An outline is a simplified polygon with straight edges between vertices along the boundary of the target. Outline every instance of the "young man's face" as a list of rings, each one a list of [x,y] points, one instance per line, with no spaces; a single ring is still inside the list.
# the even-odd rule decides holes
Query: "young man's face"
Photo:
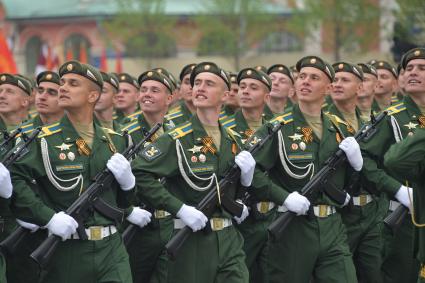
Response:
[[[373,75],[368,73],[365,73],[364,76],[363,85],[362,89],[358,92],[358,97],[361,98],[370,97],[374,95],[375,89],[377,83],[377,79],[376,76]]]
[[[409,61],[405,69],[404,78],[405,76],[405,89],[408,94],[415,95],[425,95],[425,59],[414,59]]]
[[[29,106],[29,97],[23,90],[18,87],[14,85],[8,84],[2,84],[0,87],[0,113],[8,113],[21,111],[25,109]]]
[[[59,113],[63,112],[63,108],[59,107],[58,96],[59,85],[55,83],[49,82],[40,82],[39,86],[38,86],[36,95],[35,96],[35,107],[38,113],[46,115]]]
[[[139,93],[138,89],[129,83],[124,82],[120,82],[122,83],[119,83],[119,90],[115,97],[115,107],[116,109],[125,111],[133,107],[137,104],[138,95]]]
[[[232,83],[231,86],[228,96],[224,104],[234,108],[238,108],[239,106],[238,94],[239,88],[238,84],[234,83]]]
[[[95,111],[103,111],[112,108],[117,91],[116,90],[110,83],[104,82],[102,90],[102,92],[99,99],[96,103],[95,107]]]
[[[295,87],[297,96],[300,103],[304,102],[307,103],[318,103],[322,104],[328,90],[330,90],[331,82],[324,72],[316,68],[312,67],[303,67],[300,71],[297,79],[295,83]]]
[[[277,72],[273,72],[269,74],[272,81],[272,88],[270,92],[270,96],[274,98],[281,98],[283,99],[288,97],[291,90],[293,89],[293,85],[291,80],[287,75]]]
[[[226,86],[224,81],[219,76],[212,73],[204,72],[197,75],[194,81],[192,96],[193,103],[195,107],[200,108],[216,108],[221,107],[225,100],[229,92]]]
[[[377,70],[378,76],[378,81],[375,88],[375,94],[378,96],[383,95],[394,92],[397,86],[397,81],[395,77],[393,76],[391,72],[385,69],[379,69]]]
[[[89,79],[83,77],[79,75],[71,73],[69,73],[62,76],[60,80],[59,97],[59,101],[58,99],[59,106],[65,110],[77,109],[87,107],[88,104],[92,104],[94,106],[100,95],[100,93]]]
[[[331,96],[334,101],[346,101],[355,98],[360,90],[362,86],[361,81],[358,77],[351,73],[347,72],[336,72],[334,81],[332,84],[332,89]]]
[[[250,78],[245,78],[240,81],[239,86],[238,99],[239,97],[239,104],[242,109],[263,109],[265,102],[265,97],[269,92],[266,86],[258,80]]]
[[[180,95],[183,100],[187,102],[191,102],[192,100],[192,88],[190,82],[190,74],[188,74],[184,76],[180,87]]]
[[[172,100],[172,96],[169,91],[167,87],[163,84],[157,81],[151,80],[147,80],[142,83],[140,90],[139,99],[139,103],[141,110],[145,113],[155,113],[162,112],[166,111],[168,107]]]

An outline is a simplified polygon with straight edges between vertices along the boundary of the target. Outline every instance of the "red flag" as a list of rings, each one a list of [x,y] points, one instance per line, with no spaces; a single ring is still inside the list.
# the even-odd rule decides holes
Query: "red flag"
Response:
[[[0,72],[15,74],[17,73],[17,69],[16,64],[14,60],[12,52],[10,50],[5,37],[3,33],[3,30],[0,30]]]
[[[120,51],[117,48],[116,53],[116,61],[115,72],[119,74],[120,73],[122,73],[122,60]]]
[[[66,61],[68,61],[73,60],[73,56],[72,47],[70,46],[68,46],[66,53]]]
[[[108,71],[107,62],[107,57],[106,50],[107,49],[103,48],[100,60],[100,70],[106,72]]]
[[[87,61],[87,52],[85,44],[82,42],[81,41],[80,48],[80,56],[79,61],[82,63],[87,63],[88,59]]]

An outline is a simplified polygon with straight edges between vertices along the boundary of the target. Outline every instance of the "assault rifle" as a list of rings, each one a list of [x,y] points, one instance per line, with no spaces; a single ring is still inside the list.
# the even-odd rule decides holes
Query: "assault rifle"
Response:
[[[231,199],[226,192],[228,187],[239,180],[241,171],[237,165],[233,164],[225,173],[223,179],[221,179],[218,185],[220,196],[218,196],[218,192],[214,189],[210,190],[206,196],[200,201],[196,208],[210,218],[216,209],[218,204],[221,199],[221,205],[231,214],[235,216],[241,216],[243,211],[243,205]],[[185,241],[192,233],[191,227],[185,226],[175,234],[165,246],[167,252],[171,259],[174,259]],[[263,138],[251,146],[248,151],[253,155],[264,146],[264,145],[275,133],[279,131],[282,125],[281,123],[277,123],[271,128],[269,128],[269,133]],[[247,143],[251,141],[248,139]]]
[[[110,188],[112,183],[116,181],[113,174],[109,169],[106,168],[95,176],[95,180],[75,201],[65,212],[78,222],[77,232],[80,239],[85,240],[88,238],[85,231],[84,222],[88,213],[94,209],[108,218],[122,222],[124,217],[124,211],[120,209],[111,206],[101,199],[101,195]],[[41,268],[45,268],[48,264],[61,241],[60,237],[56,235],[49,235],[41,244],[30,256],[34,260],[39,264]],[[131,159],[143,148],[145,143],[158,131],[162,124],[159,123],[151,129],[144,139],[135,145],[131,145],[121,154],[127,159]]]
[[[325,162],[326,165],[320,169],[318,173],[313,176],[301,190],[300,193],[311,201],[312,196],[316,191],[325,189],[328,184],[329,179],[341,164],[345,162],[347,158],[343,150],[339,149]],[[288,211],[281,214],[277,219],[272,222],[268,228],[269,233],[274,240],[279,239],[287,227],[296,215],[295,213]],[[360,142],[373,136],[377,129],[376,128],[379,123],[384,119],[388,112],[384,111],[376,118],[372,115],[370,124],[365,124],[354,136],[357,142]]]

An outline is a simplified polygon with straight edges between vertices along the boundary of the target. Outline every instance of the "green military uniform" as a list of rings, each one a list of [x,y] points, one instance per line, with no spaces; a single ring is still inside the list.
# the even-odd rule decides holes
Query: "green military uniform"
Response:
[[[191,118],[193,114],[192,113],[183,101],[180,101],[178,105],[175,107],[170,109],[165,117],[168,121],[172,121],[175,125],[179,125],[187,121]]]
[[[335,211],[336,203],[320,192],[311,204],[317,211],[330,212],[316,217],[297,216],[288,227],[281,239],[268,242],[268,274],[270,282],[309,282],[312,273],[317,282],[355,282],[356,274],[347,242],[346,232],[339,213]],[[321,140],[315,135],[299,109],[298,105],[294,105],[293,110],[275,118],[271,123],[281,122],[285,123],[278,136],[270,142],[256,155],[257,167],[267,172],[267,175],[256,173],[253,186],[259,189],[271,186],[278,190],[278,194],[274,193],[274,198],[270,199],[278,205],[278,211],[285,211],[285,207],[281,205],[290,192],[301,189],[314,173],[320,170],[327,158],[338,149],[337,134],[335,127],[328,116],[322,113],[323,133]],[[339,188],[343,189],[345,178],[345,166],[342,166],[330,181]],[[261,138],[267,134],[267,125],[255,132],[255,137]],[[288,170],[284,169],[283,164],[289,165]],[[341,122],[338,127],[346,127]]]
[[[425,257],[425,238],[423,224],[425,222],[424,211],[425,201],[423,191],[422,191],[425,187],[424,179],[423,177],[425,173],[425,126],[423,126],[417,130],[414,136],[408,137],[402,142],[392,145],[385,155],[385,159],[384,163],[386,167],[395,174],[412,181],[417,190],[413,190],[414,210],[414,217],[416,222],[421,227],[415,227],[415,240],[414,251],[417,258],[421,263],[422,267],[419,276],[418,282],[425,282],[425,273],[424,269]]]
[[[403,101],[388,108],[389,116],[386,120],[381,123],[379,130],[374,138],[362,146],[365,152],[365,163],[363,171],[370,182],[374,183],[377,189],[387,193],[389,198],[393,199],[393,197],[405,180],[399,176],[390,174],[382,164],[383,160],[382,158],[385,153],[392,144],[406,137],[415,133],[416,129],[419,124],[418,120],[422,115],[420,110],[410,97],[406,96]],[[413,226],[409,219],[406,218],[401,226],[394,235],[385,226],[383,231],[384,239],[384,249],[382,270],[384,282],[415,282],[417,277],[418,263],[413,256]],[[399,204],[393,200],[391,200],[389,206],[390,213]]]
[[[136,199],[134,205],[139,206],[141,202],[148,206],[148,210],[153,212],[151,223],[144,229],[139,229],[129,246],[126,247],[129,254],[130,262],[134,283],[148,282],[157,268],[157,260],[169,239],[173,231],[173,219],[170,213],[162,209],[155,209],[155,207],[144,199]],[[122,128],[123,132],[127,132],[131,137],[133,143],[139,143],[144,137],[144,131],[149,131],[151,127],[142,113],[137,119]],[[148,80],[155,80],[160,82],[169,88],[171,94],[174,89],[174,85],[163,75],[154,71],[150,71],[142,74],[139,78],[138,82],[142,85],[143,81]],[[162,126],[161,132],[165,132],[174,128],[176,126],[171,122],[164,120]],[[157,139],[162,134],[157,132],[151,142]]]
[[[115,152],[124,152],[126,145],[125,138],[110,129],[104,128],[93,122],[91,133],[79,133],[66,115],[59,122],[43,127],[41,132],[33,143],[29,146],[28,151],[21,159],[14,163],[11,169],[14,189],[14,196],[12,200],[12,208],[17,218],[44,227],[58,211],[66,211],[69,207],[91,184],[98,173],[105,169],[107,162]],[[114,225],[123,219],[109,219],[94,209],[79,225],[83,225],[89,240],[81,240],[77,234],[73,234],[70,239],[60,243],[48,267],[42,271],[42,282],[132,282],[131,273],[127,254],[123,245],[122,240]],[[69,74],[77,74],[95,83],[100,89],[104,84],[100,73],[94,67],[75,61],[70,61],[61,66],[58,73],[62,76]],[[127,201],[133,191],[124,192],[117,183],[108,184],[108,189],[104,191],[100,197],[111,206],[123,208],[125,213],[121,217],[126,217],[132,210],[129,206]],[[83,137],[91,136],[86,141]]]
[[[209,190],[215,190],[215,185],[206,186],[210,181],[214,183],[215,174],[219,181],[225,171],[233,161],[235,154],[232,150],[235,142],[223,126],[220,127],[221,135],[220,148],[218,149],[210,142],[207,134],[197,116],[195,114],[189,121],[162,136],[154,143],[143,150],[140,158],[133,161],[133,171],[136,177],[138,188],[142,188],[138,193],[142,198],[148,200],[154,207],[164,209],[175,215],[184,203],[194,206],[204,197]],[[221,225],[215,226],[215,231],[208,233],[193,233],[185,243],[174,262],[167,259],[165,255],[160,260],[160,265],[161,272],[155,273],[152,282],[248,282],[248,273],[244,262],[245,258],[242,248],[243,244],[242,236],[230,223],[231,215],[219,208],[210,223],[225,223],[231,226]],[[156,176],[165,177],[168,185],[167,191],[157,180]],[[229,193],[233,198],[236,193],[236,184],[233,188],[229,188]],[[210,178],[206,181],[201,181],[197,178]],[[188,179],[192,181],[188,184]]]
[[[353,254],[353,260],[356,267],[357,277],[360,282],[381,282],[381,276],[380,267],[382,262],[381,255],[381,234],[380,223],[382,220],[382,216],[379,212],[380,206],[378,191],[370,191],[361,179],[360,173],[351,169],[348,185],[345,189],[351,196],[350,205],[341,209],[342,220],[346,226],[348,241],[350,249]],[[347,123],[347,128],[351,137],[362,127],[364,123],[361,118],[361,111],[356,107],[354,118],[345,116],[334,103],[328,107],[328,113],[333,115]],[[355,65],[343,62],[338,62],[333,65],[335,72],[347,72],[354,75],[363,81],[363,73],[360,67]]]
[[[112,155],[114,151],[122,152],[125,148],[125,141],[123,137],[108,129],[100,127],[94,123],[95,136],[93,142],[93,147],[87,156],[86,147],[79,146],[81,138],[65,115],[60,122],[45,127],[35,142],[31,144],[29,151],[22,159],[15,163],[12,169],[12,180],[16,196],[13,205],[17,216],[22,220],[42,226],[47,224],[56,211],[65,211],[84,189],[90,185],[95,175],[105,168],[106,162]],[[84,227],[94,231],[96,226],[109,227],[111,235],[101,240],[95,241],[86,241],[71,239],[61,243],[52,260],[52,264],[43,274],[43,282],[132,282],[128,259],[119,234],[114,232],[114,220],[106,218],[95,211],[84,223]],[[106,191],[102,197],[110,205],[117,206],[117,200],[125,200],[127,196],[116,185],[112,185],[110,189]],[[120,201],[121,207],[126,202]]]
[[[268,243],[268,282],[310,282],[312,276],[316,282],[357,282],[352,256],[347,243],[346,230],[340,214],[335,208],[344,205],[335,201],[322,191],[317,191],[312,196],[309,216],[296,216],[280,238],[275,240],[270,239]],[[316,121],[302,113],[298,105],[294,105],[293,110],[277,117],[257,131],[253,136],[260,140],[269,132],[268,128],[277,123],[284,123],[280,131],[255,157],[257,164],[256,171],[252,186],[256,188],[255,192],[270,188],[269,199],[278,205],[277,215],[288,210],[283,203],[290,193],[301,190],[311,177],[325,165],[325,161],[338,149],[338,144],[342,139],[340,132],[347,136],[348,130],[345,123],[341,123],[333,116],[328,116],[322,112],[320,118],[320,130]],[[314,56],[309,56],[301,59],[297,64],[298,71],[305,67],[313,67],[321,70],[332,82],[334,75],[332,67],[321,59]],[[346,184],[347,164],[342,164],[328,181],[330,185],[342,190]]]
[[[140,198],[145,199],[157,209],[163,209],[176,216],[183,205],[196,206],[205,196],[209,190],[216,190],[217,183],[233,163],[236,152],[236,140],[232,138],[233,132],[220,125],[216,128],[203,126],[197,116],[193,115],[190,120],[158,138],[155,143],[148,145],[133,162],[133,171],[136,177],[137,187]],[[245,256],[242,248],[243,244],[242,236],[232,225],[232,216],[218,205],[217,209],[206,224],[205,233],[194,233],[190,235],[182,247],[175,261],[171,261],[164,255],[159,262],[160,268],[150,282],[248,282],[248,274],[245,264]],[[206,72],[212,73],[221,78],[229,90],[230,82],[227,74],[215,64],[210,62],[204,62],[195,67],[190,78],[190,82],[193,87],[195,78],[199,73]],[[236,198],[237,184],[233,183],[226,190],[230,198]],[[175,232],[185,226],[181,219],[174,219]],[[158,181],[158,177],[166,178],[167,189]]]

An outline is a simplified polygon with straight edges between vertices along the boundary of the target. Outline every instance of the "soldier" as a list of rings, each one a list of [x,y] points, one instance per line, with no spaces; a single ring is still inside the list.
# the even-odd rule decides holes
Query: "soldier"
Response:
[[[238,74],[230,73],[231,87],[229,94],[224,104],[224,105],[223,109],[226,115],[229,116],[233,115],[239,108],[238,93],[239,87],[237,81],[237,75]]]
[[[379,225],[383,219],[379,209],[379,201],[380,195],[378,191],[373,191],[369,189],[366,183],[362,181],[358,172],[353,171],[349,176],[349,182],[345,189],[352,197],[351,205],[344,207],[341,211],[342,219],[347,228],[348,243],[353,254],[353,258],[359,282],[381,282],[381,276],[380,267],[382,262],[381,255],[381,230]],[[344,62],[338,62],[332,65],[335,71],[335,79],[332,85],[332,90],[331,95],[334,103],[328,108],[328,112],[336,117],[346,122],[351,137],[365,123],[361,118],[359,109],[356,106],[358,95],[363,89],[364,75],[360,66]]]
[[[357,99],[357,106],[360,112],[360,118],[365,122],[370,120],[370,115],[372,114],[376,115],[379,111],[378,105],[374,99],[374,92],[376,87],[378,76],[376,68],[369,64],[359,63],[358,65],[361,69],[363,73],[364,78],[363,79],[363,85],[362,89],[358,92]]]
[[[173,121],[174,124],[177,125],[189,120],[192,115],[196,110],[192,100],[192,88],[190,84],[190,75],[196,64],[192,63],[185,66],[180,73],[179,77],[181,82],[180,91],[180,95],[182,99],[181,103],[177,107],[171,108],[165,118],[170,121]]]
[[[118,75],[119,86],[119,90],[115,97],[115,103],[116,117],[113,118],[119,123],[123,125],[138,117],[141,112],[138,108],[137,102],[139,91],[140,86],[137,82],[136,78],[126,73],[122,73]]]
[[[78,224],[75,219],[64,212],[93,181],[93,177],[107,166],[116,179],[117,184],[108,184],[109,188],[100,197],[111,206],[120,206],[125,208],[125,215],[127,220],[142,227],[149,222],[148,212],[137,207],[131,208],[124,200],[131,192],[136,182],[129,163],[119,152],[125,150],[125,139],[110,129],[102,128],[93,121],[95,104],[99,97],[103,86],[102,76],[98,70],[91,66],[75,61],[69,61],[60,67],[59,106],[65,110],[66,114],[59,122],[43,127],[42,132],[30,146],[29,152],[11,167],[14,195],[12,206],[18,218],[43,227],[50,233],[61,237],[63,241],[58,247],[48,268],[44,270],[41,282],[132,282],[128,256],[123,246],[121,238],[114,225],[120,219],[109,219],[95,210],[79,225],[84,225],[88,240],[81,240],[76,232]]]
[[[241,109],[235,113],[235,115],[227,120],[224,125],[234,131],[240,140],[241,148],[257,129],[267,122],[263,114],[263,110],[265,106],[265,100],[272,87],[272,81],[266,73],[257,70],[253,68],[247,68],[240,71],[237,77],[239,88],[238,98]],[[265,249],[268,237],[267,228],[274,216],[274,203],[251,197],[249,201],[250,203],[251,212],[247,219],[237,227],[244,237],[244,249],[246,256],[246,262],[250,275],[250,282],[265,282],[266,263],[265,260]],[[239,194],[243,196],[246,189],[242,187]]]
[[[269,120],[276,114],[281,114],[285,111],[290,109],[293,104],[289,97],[294,90],[293,88],[294,80],[290,71],[285,65],[277,64],[270,67],[267,71],[267,73],[270,77],[272,81],[272,88],[269,95],[267,97],[267,107],[265,107],[266,119]]]
[[[169,78],[162,73],[153,70],[145,72],[139,76],[138,81],[140,86],[139,104],[143,113],[134,121],[123,127],[123,131],[127,131],[131,135],[133,142],[137,143],[144,138],[144,131],[149,130],[158,123],[162,123],[162,127],[151,141],[153,141],[166,131],[171,129],[175,126],[170,122],[164,120],[164,116],[172,99],[172,94],[174,90],[174,85]],[[173,221],[170,213],[160,208],[155,210],[153,206],[150,204],[148,210],[153,211],[153,221],[151,225],[145,229],[138,231],[130,245],[126,248],[129,254],[134,283],[148,282],[157,267],[156,263],[161,253],[173,230]],[[144,199],[137,199],[137,202],[149,203]]]
[[[2,184],[0,187],[0,199],[5,199],[5,200],[9,199],[12,195],[12,189],[13,189],[10,177],[10,173],[9,172],[4,166],[1,162],[0,164],[0,184]],[[7,282],[6,277],[6,262],[4,258],[2,253],[0,251],[0,282]],[[4,204],[3,200],[0,204],[0,205],[4,205]]]
[[[425,105],[422,101],[423,97],[422,93],[418,90],[421,84],[420,77],[422,74],[420,67],[423,63],[425,58],[425,48],[419,48],[408,51],[402,63],[406,71],[406,90],[408,94],[404,97],[403,101],[395,104],[388,108],[389,116],[386,120],[382,122],[373,140],[364,143],[362,147],[366,161],[363,172],[368,181],[374,184],[378,190],[385,192],[390,200],[388,212],[395,210],[400,205],[409,206],[409,200],[408,195],[412,188],[406,185],[405,181],[402,177],[392,173],[383,165],[383,156],[391,145],[401,140],[409,135],[413,135],[423,119],[421,109]],[[386,228],[383,232],[385,237],[384,242],[384,250],[382,270],[384,282],[416,282],[419,266],[418,262],[413,258],[413,226],[409,219],[405,218],[399,229],[394,234]],[[409,70],[407,73],[407,66]]]
[[[425,256],[425,240],[423,228],[425,220],[424,217],[424,209],[423,205],[424,201],[423,190],[425,187],[424,179],[423,177],[425,173],[425,129],[419,128],[413,137],[408,137],[401,142],[392,145],[385,155],[385,159],[384,163],[387,168],[396,174],[401,176],[406,179],[410,180],[418,190],[414,190],[412,195],[409,197],[410,203],[411,216],[415,226],[415,241],[417,244],[415,248],[415,257],[421,262],[421,269],[419,273],[419,278],[418,282],[425,282],[425,272],[424,268]],[[422,86],[422,96],[425,92],[425,88]]]
[[[336,202],[326,193],[322,191],[314,193],[314,198],[309,200],[298,192],[315,173],[319,171],[331,154],[338,150],[338,146],[346,153],[349,163],[353,169],[360,172],[363,162],[358,144],[351,136],[343,140],[338,130],[348,133],[345,123],[336,122],[322,112],[322,104],[334,78],[333,67],[316,56],[307,56],[298,61],[297,66],[299,73],[295,86],[299,100],[292,110],[277,117],[261,128],[254,134],[255,138],[262,139],[267,133],[270,126],[276,123],[284,123],[277,136],[265,145],[255,157],[257,164],[255,177],[251,186],[255,188],[254,193],[269,190],[269,200],[277,204],[277,215],[288,210],[297,215],[287,228],[280,239],[269,240],[267,260],[269,282],[310,282],[311,277],[316,282],[357,282],[352,257],[348,246],[345,227],[336,208],[346,205],[350,199],[349,195],[343,192],[345,199],[342,203]],[[337,188],[343,190],[347,168],[344,163],[328,181]],[[310,215],[306,217],[308,210]]]
[[[95,114],[97,119],[100,123],[101,126],[111,129],[115,131],[120,131],[121,125],[117,121],[113,119],[114,104],[114,100],[119,90],[119,82],[115,75],[110,74],[103,72],[101,72],[102,77],[104,84],[102,88],[102,92],[100,97],[95,106]]]
[[[395,94],[397,87],[397,74],[395,68],[385,61],[377,61],[372,65],[376,68],[378,76],[378,81],[376,85],[375,92],[375,100],[376,100],[380,110],[381,111],[389,107],[397,101],[393,96]]]
[[[230,87],[230,81],[227,73],[212,62],[204,62],[197,65],[191,73],[190,82],[193,89],[193,103],[197,110],[190,120],[164,135],[143,150],[140,158],[133,161],[133,168],[139,188],[144,188],[137,192],[157,207],[162,207],[179,218],[173,221],[175,231],[187,225],[195,232],[203,229],[207,224],[209,232],[191,234],[182,247],[175,261],[162,261],[164,271],[155,273],[152,282],[248,282],[248,276],[243,249],[243,238],[232,223],[231,215],[219,206],[210,220],[205,215],[194,207],[210,190],[216,190],[217,183],[234,160],[241,169],[241,185],[250,186],[254,170],[255,163],[251,155],[247,152],[236,153],[235,141],[228,129],[219,124],[219,113]],[[157,181],[157,177],[166,177],[166,183],[171,185],[167,189]],[[230,197],[234,199],[237,184],[227,189]],[[243,214],[236,221],[241,221],[249,214],[245,205]]]

